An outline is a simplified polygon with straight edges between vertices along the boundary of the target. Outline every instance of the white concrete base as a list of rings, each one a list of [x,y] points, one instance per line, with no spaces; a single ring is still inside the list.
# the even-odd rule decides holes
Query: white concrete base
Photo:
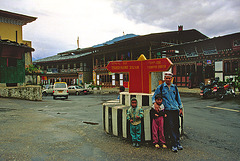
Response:
[[[127,138],[130,139],[131,137],[129,131],[129,123],[127,120],[127,109],[131,106],[127,105],[123,105],[117,100],[112,100],[114,101],[109,101],[105,103],[103,103],[103,120],[104,130],[109,134],[123,138]],[[151,141],[152,137],[151,126],[151,121],[150,112],[151,106],[141,106],[144,112],[144,117],[142,120],[142,141]],[[130,94],[125,96],[130,98]],[[180,126],[181,124],[181,119],[179,119],[180,121]],[[180,128],[180,133],[182,133],[181,129]],[[136,95],[139,97],[142,95]],[[141,105],[141,101],[139,101],[140,103]]]

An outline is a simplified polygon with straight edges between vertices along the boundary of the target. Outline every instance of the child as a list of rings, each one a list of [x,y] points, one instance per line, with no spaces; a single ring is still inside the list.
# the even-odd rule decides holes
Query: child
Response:
[[[162,117],[166,117],[166,114],[164,114],[164,105],[162,103],[162,96],[159,94],[158,93],[155,97],[155,99],[156,105],[152,107],[151,112],[150,110],[152,121],[152,126],[153,144],[154,144],[156,148],[158,148],[160,147],[158,143],[160,142],[161,147],[165,149],[166,148],[167,148],[165,139],[164,134],[164,127],[163,129],[164,123],[164,118]]]
[[[141,145],[139,145],[141,141],[141,118],[143,118],[143,110],[139,107],[137,105],[137,100],[136,98],[132,98],[131,101],[131,106],[127,111],[127,119],[130,120],[130,133],[132,137],[133,146],[135,147],[139,147]]]

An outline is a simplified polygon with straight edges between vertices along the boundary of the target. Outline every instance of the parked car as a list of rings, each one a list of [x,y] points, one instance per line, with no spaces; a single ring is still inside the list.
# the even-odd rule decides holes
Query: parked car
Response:
[[[88,94],[89,92],[89,90],[84,88],[81,86],[69,86],[68,88],[69,94],[73,94],[77,95],[82,94]]]
[[[49,95],[53,95],[53,85],[47,85],[46,84],[45,89],[42,90],[42,95],[45,96]]]
[[[57,97],[66,97],[64,98],[68,99],[68,94],[69,96],[67,84],[66,82],[56,82],[54,83],[53,92],[53,99],[55,99]]]

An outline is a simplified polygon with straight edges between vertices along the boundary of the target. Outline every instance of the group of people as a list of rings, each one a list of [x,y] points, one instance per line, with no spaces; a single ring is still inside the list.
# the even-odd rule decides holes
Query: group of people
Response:
[[[152,133],[153,143],[156,148],[167,148],[166,141],[167,138],[170,138],[171,148],[173,152],[177,152],[178,150],[182,150],[183,148],[180,143],[179,120],[179,116],[183,115],[182,107],[183,107],[177,87],[171,83],[173,74],[167,71],[164,76],[164,83],[158,86],[152,98],[153,105],[150,112],[152,120]],[[141,140],[141,118],[143,118],[143,111],[141,107],[137,106],[137,99],[132,97],[131,102],[131,107],[127,111],[127,118],[130,122],[130,133],[132,138],[132,142],[134,147],[139,147]],[[164,120],[166,125],[164,129]],[[166,132],[163,131],[166,130]]]

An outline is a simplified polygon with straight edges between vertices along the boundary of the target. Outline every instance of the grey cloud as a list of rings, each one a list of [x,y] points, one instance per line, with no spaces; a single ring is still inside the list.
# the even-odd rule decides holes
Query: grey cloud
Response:
[[[171,30],[176,30],[178,25],[183,25],[185,29],[190,29],[194,28],[205,34],[209,36],[218,36],[224,34],[228,34],[234,32],[239,32],[240,24],[240,1],[236,0],[203,0],[199,1],[193,0],[186,0],[182,1],[178,0],[149,0],[127,1],[121,0],[123,1],[114,1],[112,4],[115,12],[121,13],[125,15],[128,19],[133,20],[137,23],[144,23],[159,27],[164,28]]]

